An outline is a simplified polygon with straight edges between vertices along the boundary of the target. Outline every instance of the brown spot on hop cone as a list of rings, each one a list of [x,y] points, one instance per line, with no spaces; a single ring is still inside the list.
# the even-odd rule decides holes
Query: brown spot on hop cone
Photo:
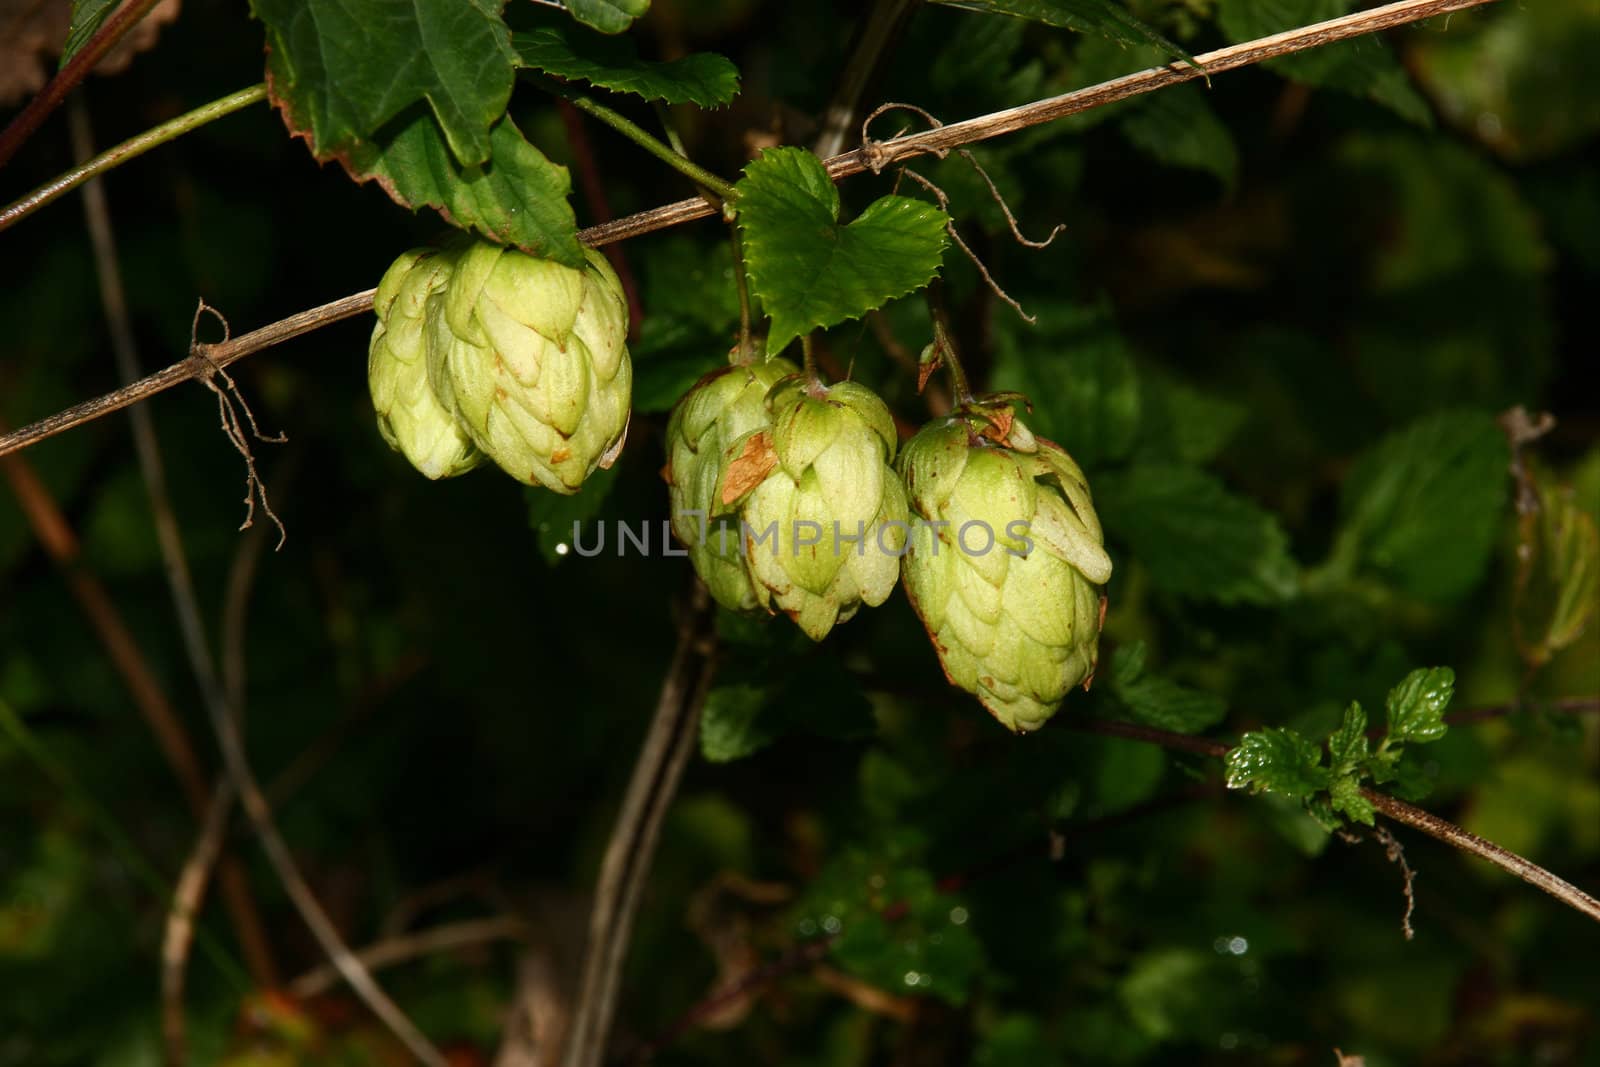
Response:
[[[763,432],[753,435],[747,439],[739,455],[729,464],[724,477],[721,499],[722,504],[731,504],[759,485],[778,464],[770,434]]]

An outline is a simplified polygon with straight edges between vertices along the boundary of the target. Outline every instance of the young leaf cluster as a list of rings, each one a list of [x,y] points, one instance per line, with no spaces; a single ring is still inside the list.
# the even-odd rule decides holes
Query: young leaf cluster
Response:
[[[1289,727],[1270,727],[1245,733],[1226,758],[1228,788],[1273,793],[1301,800],[1314,818],[1327,830],[1337,829],[1344,819],[1373,826],[1375,809],[1361,793],[1365,781],[1380,785],[1398,782],[1409,791],[1422,784],[1401,762],[1408,744],[1427,744],[1445,737],[1444,711],[1454,691],[1455,673],[1448,667],[1414,670],[1389,692],[1386,702],[1386,727],[1375,749],[1369,745],[1367,713],[1358,701],[1349,703],[1337,729],[1318,742]]]

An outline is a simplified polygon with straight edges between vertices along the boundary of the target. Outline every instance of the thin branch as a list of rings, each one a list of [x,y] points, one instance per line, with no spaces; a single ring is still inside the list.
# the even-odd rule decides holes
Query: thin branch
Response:
[[[19,430],[0,437],[0,457],[39,441],[139,402],[188,380],[207,377],[215,371],[251,354],[314,331],[324,326],[370,311],[376,290],[370,289],[315,308],[307,310],[251,332],[218,344],[198,344],[186,359],[104,396],[80,404]]]
[[[1390,818],[1420,830],[1458,849],[1483,858],[1542,890],[1583,914],[1600,922],[1600,901],[1543,868],[1520,856],[1424,810],[1369,788],[1362,788],[1362,794],[1378,810]],[[1224,743],[1135,724],[1103,720],[1067,719],[1062,723],[1069,728],[1102,735],[1157,744],[1169,748],[1217,758],[1225,757],[1232,747]]]
[[[368,970],[376,970],[437,953],[477,946],[503,940],[525,938],[527,925],[517,916],[507,915],[442,924],[420,932],[400,934],[383,940],[358,951],[355,955]],[[340,981],[339,971],[330,964],[324,964],[298,977],[289,983],[286,991],[298,999],[310,999],[325,993]]]
[[[348,949],[305,880],[279,831],[248,763],[239,727],[238,710],[229,700],[210,649],[179,525],[171,503],[154,429],[144,408],[133,411],[135,438],[140,465],[150,497],[155,527],[186,652],[219,743],[228,775],[284,888],[324,952],[330,957],[356,993],[417,1059],[430,1067],[447,1067],[443,1056],[388,997]],[[103,246],[101,256],[102,288],[107,300],[120,369],[128,378],[137,374],[136,357],[124,310],[119,316],[115,305],[121,304],[120,283],[107,275],[114,262],[114,250]],[[216,373],[216,359],[203,354],[190,359]],[[100,228],[96,237],[104,246],[109,240],[109,228]],[[194,345],[197,350],[213,347]]]
[[[910,177],[936,198],[946,216],[945,231],[977,269],[990,291],[1007,303],[1025,321],[1031,325],[1037,322],[1036,317],[1028,314],[1018,301],[1009,294],[992,275],[983,261],[965,241],[951,216],[949,198],[942,188],[909,167],[904,167],[901,172],[905,177]]]
[[[202,106],[146,131],[72,168],[0,210],[0,230],[4,230],[88,180],[140,156],[146,152],[211,122],[266,99],[265,83],[239,91]]]
[[[110,16],[64,67],[60,69],[30,102],[0,133],[0,169],[4,166],[49,115],[127,33],[152,10],[160,0],[129,0]]]
[[[604,123],[650,154],[656,157],[698,185],[709,190],[724,201],[733,200],[736,194],[732,184],[698,165],[616,111],[580,94],[562,90],[557,94],[577,108]]]
[[[212,662],[186,562],[181,556],[175,556],[173,570],[181,575],[175,580],[181,628],[228,771],[239,790],[241,802],[254,827],[269,860],[294,905],[321,948],[360,999],[398,1037],[414,1057],[430,1067],[447,1067],[443,1056],[379,986],[359,960],[351,953],[307,882],[272,817],[272,813],[248,762],[237,722]]]
[[[1479,857],[1515,875],[1600,923],[1600,901],[1527,859],[1433,814],[1403,801],[1368,788],[1362,788],[1362,795],[1379,811],[1388,817],[1432,836],[1457,849]]]
[[[604,854],[590,917],[589,936],[575,1009],[563,1056],[564,1067],[597,1067],[602,1063],[614,1015],[617,990],[637,908],[651,865],[659,831],[697,737],[699,715],[714,668],[709,595],[698,580],[678,625],[678,641],[660,690],[657,706]]]
[[[1172,732],[1121,721],[1058,717],[1050,721],[1052,726],[1059,724],[1068,729],[1110,737],[1156,744],[1167,748],[1213,758],[1224,758],[1233,746],[1205,738]]]
[[[871,145],[824,161],[833,180],[884,167],[897,161],[989,139],[1202,76],[1201,72],[1185,64],[1174,63],[1008,110]],[[208,359],[220,366],[333,323],[371,310],[375,288],[301,312],[220,345],[201,345],[186,359],[116,392],[80,404],[0,438],[0,457],[149,397],[206,372]],[[1395,3],[1204,54],[1196,59],[1209,75],[1487,3],[1495,0],[1401,0]],[[698,196],[579,231],[579,240],[595,248],[713,215],[717,209]]]
[[[224,777],[215,790],[195,843],[180,873],[167,914],[161,950],[162,1031],[166,1061],[169,1067],[182,1067],[187,1061],[186,1023],[183,1000],[189,954],[195,929],[195,923],[213,869],[221,853],[235,794],[230,780]]]
[[[86,222],[94,252],[98,285],[120,379],[127,383],[139,377],[138,357],[119,264],[109,209],[102,184],[96,179],[85,184],[82,191]],[[257,982],[267,986],[275,985],[278,973],[267,935],[242,865],[232,856],[223,862],[222,878],[224,898],[251,972]],[[152,513],[159,528],[163,519],[176,525],[149,410],[141,407],[130,410],[130,423]],[[74,157],[81,162],[93,152],[93,134],[83,92],[74,96],[68,113]],[[190,795],[190,806],[202,824],[211,818],[212,792],[201,783]]]
[[[1444,717],[1446,724],[1461,725],[1487,721],[1521,712],[1536,711],[1548,711],[1563,714],[1591,714],[1600,713],[1600,696],[1587,697],[1570,697],[1549,701],[1529,700],[1521,702],[1465,710],[1448,714]]]

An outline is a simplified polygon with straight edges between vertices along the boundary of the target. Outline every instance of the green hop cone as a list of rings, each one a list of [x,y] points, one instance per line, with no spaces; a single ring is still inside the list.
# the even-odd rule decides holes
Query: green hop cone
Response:
[[[765,396],[778,380],[799,372],[789,360],[775,360],[725,367],[702,377],[674,407],[667,429],[668,464],[664,472],[668,481],[672,529],[679,540],[688,548],[692,563],[716,601],[736,611],[756,611],[760,603],[744,562],[736,506],[722,502],[717,495],[723,478],[724,453],[731,441],[770,427],[770,417]]]
[[[1079,466],[1057,444],[1034,437],[1006,406],[972,405],[927,425],[903,448],[899,462],[913,515],[911,546],[901,566],[908,596],[929,633],[949,682],[974,694],[1000,722],[1015,732],[1031,731],[1049,720],[1070,688],[1091,681],[1097,662],[1103,586],[1113,571],[1087,485]]]
[[[436,395],[454,408],[458,421],[479,449],[516,480],[574,494],[594,469],[609,467],[621,450],[630,414],[632,369],[625,343],[628,324],[626,302],[618,278],[600,253],[587,248],[585,266],[575,269],[485,241],[476,241],[457,252],[453,271],[443,293],[440,315],[430,314],[430,374]]]
[[[799,374],[778,382],[766,396],[772,426],[746,433],[728,444],[717,494],[721,503],[739,503],[745,560],[759,606],[788,614],[812,640],[822,640],[835,624],[850,619],[864,602],[873,607],[885,601],[896,583],[907,531],[905,493],[890,464],[897,444],[893,422],[886,405],[865,386],[847,381],[828,386]]]
[[[374,304],[378,319],[369,345],[368,380],[379,429],[385,441],[430,480],[458,475],[478,465],[484,457],[457,421],[452,408],[437,397],[429,382],[427,351],[427,313],[451,275],[453,259],[428,249],[415,249],[402,254],[386,272],[376,292]]]

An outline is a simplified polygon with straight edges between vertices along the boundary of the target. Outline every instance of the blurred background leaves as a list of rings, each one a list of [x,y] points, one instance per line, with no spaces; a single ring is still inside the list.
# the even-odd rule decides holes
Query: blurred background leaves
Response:
[[[1600,411],[1593,364],[1600,240],[1596,1],[1507,3],[1158,94],[988,143],[974,151],[1032,237],[1068,227],[1046,252],[1017,246],[985,184],[958,158],[913,164],[948,192],[954,224],[1039,325],[1024,324],[955,252],[944,258],[958,335],[981,383],[1031,393],[1035,428],[1073,451],[1092,481],[1116,564],[1100,678],[1039,735],[1013,739],[945,682],[912,613],[899,594],[813,649],[785,623],[719,618],[721,668],[681,798],[670,813],[629,959],[617,1049],[623,1060],[655,1041],[661,1064],[1328,1064],[1336,1047],[1381,1064],[1596,1063],[1592,924],[1502,874],[1402,832],[1417,879],[1416,940],[1401,938],[1402,878],[1379,845],[1330,839],[1297,805],[1221,793],[1217,761],[1071,730],[1075,718],[1112,718],[1227,738],[1267,726],[1325,737],[1353,699],[1371,709],[1412,668],[1454,666],[1457,710],[1518,708],[1461,723],[1416,754],[1430,808],[1590,888],[1600,881],[1600,636],[1593,615],[1593,524],[1600,519]],[[289,543],[263,556],[247,608],[248,744],[290,842],[347,938],[360,945],[486,913],[531,917],[534,945],[581,926],[581,906],[666,663],[689,566],[681,557],[562,553],[573,524],[649,523],[658,550],[666,507],[659,439],[670,403],[733,345],[737,312],[726,240],[709,221],[623,245],[643,289],[634,424],[617,469],[563,502],[487,475],[426,484],[380,443],[362,381],[368,322],[341,323],[234,368],[264,424],[291,443],[257,450]],[[322,166],[262,107],[209,127],[113,173],[107,181],[135,325],[148,367],[178,358],[201,295],[242,330],[371,285],[399,251],[438,236],[439,225]],[[157,954],[164,911],[109,848],[80,804],[0,740],[0,1065],[150,1063],[158,1057]],[[0,505],[0,696],[169,878],[195,833],[185,800],[53,563],[8,495]],[[646,60],[715,51],[735,61],[744,89],[727,109],[672,111],[694,159],[732,178],[762,144],[808,144],[847,54],[859,4],[657,1],[630,34]],[[914,101],[949,122],[1143,68],[1160,53],[1019,18],[927,6],[884,59],[874,99]],[[88,240],[69,199],[6,232],[0,417],[14,427],[115,386]],[[205,739],[121,416],[109,417],[25,453],[82,541],[81,567],[101,580],[195,739]],[[301,1003],[264,990],[244,1000],[196,953],[188,999],[194,1063],[395,1063],[395,1051],[340,989]],[[236,9],[192,7],[125,73],[85,89],[99,141],[106,145],[261,77],[263,29]],[[241,546],[240,460],[219,438],[213,400],[191,385],[150,401],[206,609],[217,625]],[[443,952],[384,971],[383,982],[459,1063],[491,1063],[527,945],[505,942]],[[910,426],[927,414],[906,363],[930,338],[926,313],[915,298],[825,332],[827,366],[876,387]],[[1348,10],[1332,0],[1135,0],[1124,7],[1191,53]],[[597,126],[590,132],[612,215],[692,195],[683,179]],[[321,961],[243,830],[233,833],[287,978]],[[71,165],[64,123],[51,122],[3,174],[9,198]],[[524,135],[556,164],[577,164],[554,107],[519,88],[511,109]],[[1556,415],[1552,431],[1513,452],[1494,417],[1517,404]],[[777,965],[708,1026],[675,1024],[702,997]],[[845,220],[894,188],[888,175],[842,185]],[[1538,523],[1519,520],[1518,456],[1543,504]],[[227,914],[212,905],[201,921],[231,949]],[[649,107],[617,105],[653,129]]]

